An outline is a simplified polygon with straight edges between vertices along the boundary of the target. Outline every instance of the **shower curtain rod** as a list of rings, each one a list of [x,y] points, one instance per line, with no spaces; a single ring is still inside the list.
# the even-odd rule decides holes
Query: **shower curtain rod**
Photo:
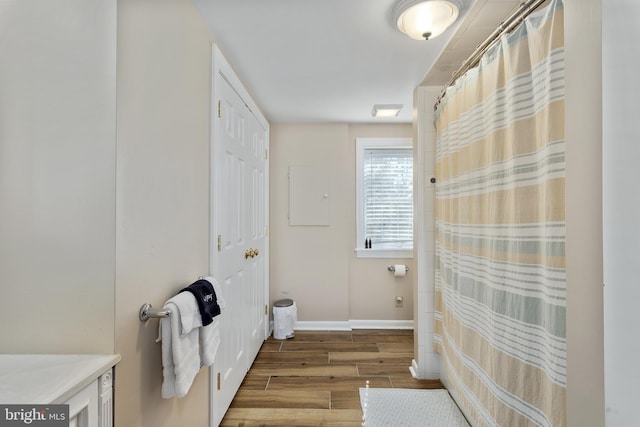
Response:
[[[549,0],[528,0],[522,2],[518,10],[511,15],[504,21],[500,25],[484,42],[477,46],[474,51],[453,74],[449,81],[445,85],[437,99],[433,109],[435,110],[444,96],[448,88],[453,85],[456,80],[471,68],[477,65],[483,55],[496,41],[503,33],[507,33],[511,31],[519,24],[530,14],[543,3]]]

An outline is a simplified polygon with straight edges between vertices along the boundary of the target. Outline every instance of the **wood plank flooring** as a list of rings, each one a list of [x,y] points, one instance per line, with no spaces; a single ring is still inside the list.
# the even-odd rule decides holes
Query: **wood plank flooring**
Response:
[[[413,356],[413,330],[355,330],[348,332],[330,331],[326,332],[296,331],[295,338],[287,340],[276,340],[271,337],[264,343],[254,363],[241,386],[220,426],[256,426],[273,427],[292,426],[309,427],[328,426],[341,427],[362,426],[363,415],[360,405],[359,388],[368,386],[374,388],[417,388],[424,389],[443,388],[438,380],[417,380],[412,377],[409,370]]]

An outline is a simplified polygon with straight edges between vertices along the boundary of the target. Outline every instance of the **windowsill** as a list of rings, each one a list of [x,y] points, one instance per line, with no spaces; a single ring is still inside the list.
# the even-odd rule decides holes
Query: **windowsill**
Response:
[[[413,258],[413,249],[403,249],[381,248],[372,248],[368,249],[362,248],[356,248],[355,251],[358,258],[397,258],[395,259],[404,258]]]

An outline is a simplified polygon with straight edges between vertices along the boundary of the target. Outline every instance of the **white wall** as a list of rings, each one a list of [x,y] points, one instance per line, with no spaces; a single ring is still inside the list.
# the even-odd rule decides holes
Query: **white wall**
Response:
[[[602,229],[602,92],[601,53],[601,0],[565,0],[565,129],[566,151],[566,230],[567,318],[567,422],[570,427],[599,426],[604,425],[604,383]]]
[[[93,2],[81,0],[4,0],[0,5],[0,353],[113,353],[114,345],[115,164],[115,106],[116,0]]]
[[[271,269],[270,273],[271,301],[283,298],[293,298],[298,308],[298,317],[301,322],[345,322],[349,320],[413,320],[412,285],[413,263],[411,259],[394,260],[388,259],[362,259],[355,256],[356,239],[355,222],[356,201],[355,197],[355,139],[359,137],[411,137],[412,125],[364,125],[340,123],[336,124],[272,124],[270,160],[271,171],[270,192],[270,243]],[[289,166],[320,166],[329,172],[331,209],[329,226],[288,226],[289,197],[289,183],[287,175]],[[409,264],[411,274],[401,279],[395,278],[385,267],[397,263]],[[404,307],[395,308],[394,295],[404,295]]]
[[[116,370],[115,425],[143,427],[158,426],[207,426],[209,418],[209,368],[201,369],[187,396],[179,399],[162,400],[160,392],[162,377],[160,345],[155,342],[158,331],[158,319],[152,319],[143,325],[138,319],[138,309],[147,302],[158,308],[177,291],[209,271],[209,141],[211,34],[190,0],[118,0],[117,119],[116,307],[116,351],[123,357]]]
[[[640,341],[638,337],[640,289],[637,268],[640,255],[640,171],[638,165],[640,158],[640,128],[638,124],[638,104],[640,97],[640,82],[637,77],[640,64],[640,47],[637,42],[640,37],[638,22],[640,15],[640,3],[636,0],[604,0],[603,5],[603,194],[604,252],[605,384],[606,425],[613,427],[630,427],[638,424],[638,403],[640,399]]]
[[[143,426],[208,425],[209,411],[208,369],[202,369],[186,398],[167,400],[160,398],[162,374],[157,319],[143,324],[138,320],[138,308],[147,301],[158,307],[176,291],[209,270],[209,141],[211,34],[190,0],[98,0],[7,0],[0,3],[0,205],[0,351],[11,353],[121,353],[122,361],[116,366],[116,426]]]
[[[413,282],[415,275],[415,263],[413,258],[391,259],[357,258],[353,249],[356,247],[356,233],[355,229],[356,207],[355,188],[356,184],[355,163],[356,152],[355,148],[356,138],[386,138],[399,137],[408,138],[412,136],[412,125],[372,124],[350,124],[349,129],[347,170],[348,180],[342,184],[342,188],[347,192],[346,196],[348,209],[345,217],[349,231],[347,235],[347,252],[349,256],[349,319],[354,320],[390,320],[395,321],[414,320],[414,303]],[[397,278],[386,268],[390,265],[403,264],[410,268],[405,277]],[[403,307],[395,307],[395,296],[403,296]]]
[[[290,125],[272,124],[270,140],[270,271],[271,301],[283,298],[293,298],[296,302],[299,320],[312,321],[330,320],[335,321],[348,321],[348,254],[345,240],[349,229],[345,223],[348,202],[342,189],[347,181],[346,167],[348,128],[347,124],[309,125]],[[321,166],[330,172],[330,187],[329,196],[331,209],[329,226],[288,226],[289,189],[288,172],[289,166]]]

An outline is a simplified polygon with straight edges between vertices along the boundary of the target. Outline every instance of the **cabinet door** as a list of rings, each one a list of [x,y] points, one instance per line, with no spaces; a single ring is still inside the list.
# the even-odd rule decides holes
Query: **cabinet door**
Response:
[[[65,403],[69,405],[69,427],[98,427],[98,385],[97,381],[94,381],[75,395]]]

